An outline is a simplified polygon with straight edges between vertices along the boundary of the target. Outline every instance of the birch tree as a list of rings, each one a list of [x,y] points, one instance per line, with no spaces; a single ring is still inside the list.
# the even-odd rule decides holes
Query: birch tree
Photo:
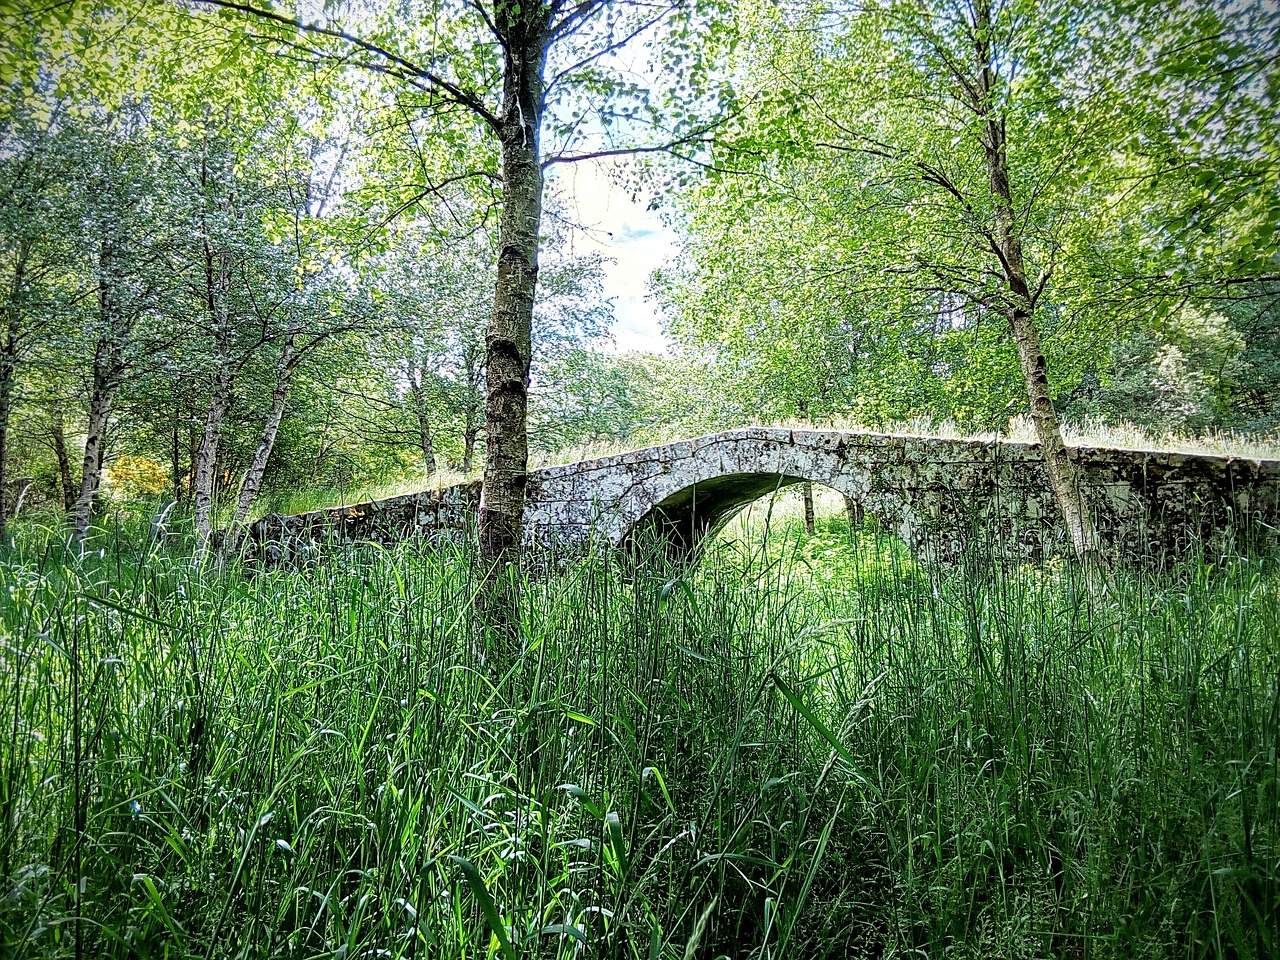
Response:
[[[1177,154],[1168,145],[1183,115],[1202,115],[1201,132],[1213,128],[1203,101],[1231,102],[1228,62],[1261,62],[1262,33],[1241,37],[1248,10],[1148,3],[1061,5],[883,1],[846,8],[785,10],[764,3],[744,10],[751,38],[734,67],[751,91],[752,106],[716,156],[721,163],[754,176],[712,178],[690,205],[698,267],[677,284],[677,319],[709,343],[738,337],[718,317],[756,325],[762,348],[781,367],[812,338],[841,337],[869,375],[855,382],[854,406],[888,394],[897,410],[966,396],[987,422],[1024,410],[1030,414],[1056,500],[1077,555],[1092,554],[1097,542],[1071,453],[1063,443],[1054,383],[1073,383],[1106,352],[1118,328],[1168,308],[1173,285],[1154,281],[1136,297],[1138,276],[1204,274],[1188,244],[1173,242],[1168,257],[1152,256],[1151,237],[1178,235],[1177,208],[1146,157]],[[1149,203],[1141,222],[1156,225],[1144,234],[1126,213]],[[1252,135],[1224,151],[1257,152],[1259,141]]]
[[[83,132],[85,139],[76,203],[88,248],[84,253],[90,274],[95,308],[88,315],[84,336],[91,352],[88,381],[88,412],[78,494],[69,519],[73,535],[78,542],[87,536],[102,476],[111,421],[117,396],[140,359],[149,355],[156,342],[172,334],[165,324],[155,325],[155,309],[167,282],[171,219],[164,200],[170,195],[160,181],[159,164],[141,112],[137,105],[128,105],[104,115],[98,125]]]
[[[491,237],[481,228],[459,236],[438,232],[429,221],[405,221],[391,228],[392,240],[381,254],[366,265],[373,309],[384,331],[371,351],[388,367],[393,386],[387,398],[408,416],[427,479],[438,470],[442,433],[461,419],[464,450],[459,465],[470,471],[483,406],[484,336],[492,301],[486,288],[492,255]],[[468,214],[464,223],[472,224],[474,214]]]
[[[693,5],[677,0],[657,5],[625,2],[542,0],[443,3],[428,8],[396,7],[396,19],[355,5],[345,18],[304,19],[233,0],[205,0],[204,5],[253,19],[243,21],[265,41],[313,53],[318,46],[396,80],[416,96],[416,109],[455,116],[461,111],[490,146],[495,168],[460,170],[453,176],[496,175],[501,185],[501,208],[491,316],[486,335],[485,468],[479,520],[479,551],[490,598],[482,603],[498,633],[511,637],[518,633],[517,602],[508,570],[518,564],[528,458],[527,411],[545,171],[550,165],[642,146],[634,142],[621,149],[597,139],[616,117],[645,115],[650,121],[642,149],[698,151],[705,132],[684,115],[665,129],[645,90],[625,78],[613,55],[661,25],[684,32],[683,41],[665,49],[696,64],[699,44],[691,43]],[[547,150],[542,143],[547,127],[556,140]],[[684,79],[706,80],[695,70]]]
[[[349,265],[355,240],[352,234],[365,226],[362,217],[348,218],[340,215],[340,183],[351,140],[359,131],[348,128],[344,144],[324,134],[304,136],[290,123],[285,131],[276,127],[277,149],[290,159],[281,204],[272,217],[288,234],[274,238],[277,255],[292,267],[293,287],[280,305],[279,345],[271,366],[270,395],[255,450],[239,486],[229,545],[237,548],[246,520],[258,496],[285,413],[291,387],[300,367],[312,353],[332,339],[367,325],[368,318],[355,309],[355,297],[339,274],[339,267]]]
[[[196,533],[202,552],[213,534],[216,502],[222,486],[222,432],[235,404],[259,388],[266,393],[261,415],[257,441],[235,497],[230,546],[257,498],[299,365],[320,344],[353,325],[344,312],[341,272],[349,223],[330,209],[338,195],[345,150],[326,130],[327,115],[296,86],[263,83],[253,96],[176,101],[154,119],[173,145],[169,159],[185,240],[174,259],[189,342],[172,360],[180,373],[202,384],[204,397],[191,481]],[[305,129],[298,116],[310,113],[312,130]],[[249,369],[262,376],[246,380]]]
[[[440,235],[430,223],[404,222],[396,226],[386,250],[364,265],[379,333],[370,349],[375,361],[387,365],[390,389],[385,399],[403,415],[414,438],[427,476],[436,471],[442,450],[461,453],[452,463],[464,472],[472,470],[479,434],[483,426],[486,328],[491,305],[486,285],[496,239],[473,210],[462,222],[475,225],[466,235]],[[598,254],[574,255],[568,243],[558,243],[565,226],[553,222],[546,232],[535,311],[531,389],[533,397],[573,390],[563,359],[589,349],[606,336],[612,313],[601,288],[602,261]]]

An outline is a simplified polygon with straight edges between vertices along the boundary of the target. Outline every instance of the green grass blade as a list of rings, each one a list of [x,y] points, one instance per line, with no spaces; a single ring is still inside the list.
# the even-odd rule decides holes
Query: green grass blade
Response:
[[[517,960],[517,954],[511,943],[494,901],[476,866],[467,858],[450,854],[450,859],[458,865],[479,904],[484,915],[493,933],[499,941],[504,957],[508,960]]]

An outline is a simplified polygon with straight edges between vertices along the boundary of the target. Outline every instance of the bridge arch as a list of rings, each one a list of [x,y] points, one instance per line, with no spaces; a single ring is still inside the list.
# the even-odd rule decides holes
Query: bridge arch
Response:
[[[740,509],[770,493],[806,481],[835,490],[916,547],[919,532],[912,503],[916,483],[886,482],[876,475],[877,463],[886,459],[900,465],[909,463],[902,450],[907,438],[894,438],[888,446],[857,443],[856,435],[827,432],[750,428],[599,460],[599,467],[552,468],[540,472],[538,488],[524,519],[531,532],[555,529],[560,539],[594,536],[622,548],[655,533],[666,537],[670,554],[677,557],[692,553],[709,536],[715,535]],[[572,502],[591,504],[588,512],[575,511]]]
[[[825,480],[771,473],[744,473],[724,475],[685,487],[650,508],[631,523],[620,544],[625,549],[631,542],[640,543],[651,537],[660,538],[667,544],[670,553],[681,558],[691,555],[706,541],[714,536],[743,509],[761,498],[800,483],[809,482],[822,486],[829,486],[856,503],[857,495],[833,486]]]

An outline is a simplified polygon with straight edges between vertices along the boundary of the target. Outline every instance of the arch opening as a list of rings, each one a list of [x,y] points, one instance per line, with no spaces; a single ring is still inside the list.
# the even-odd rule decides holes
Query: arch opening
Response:
[[[777,473],[735,473],[721,476],[689,485],[656,504],[632,524],[621,542],[625,552],[660,542],[669,560],[695,563],[704,551],[739,517],[766,503],[769,515],[784,493],[801,503],[801,490],[808,485],[813,502],[821,502],[820,514],[825,517],[838,513],[842,523],[853,529],[876,520],[858,501],[833,486],[801,476]]]

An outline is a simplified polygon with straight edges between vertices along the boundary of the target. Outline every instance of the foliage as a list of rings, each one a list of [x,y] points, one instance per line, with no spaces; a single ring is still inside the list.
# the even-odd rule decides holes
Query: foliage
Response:
[[[413,368],[427,398],[423,411],[452,464],[467,463],[483,428],[484,337],[494,259],[491,183],[481,177],[442,188],[432,180],[475,140],[418,140],[433,128],[403,120],[403,105],[388,89],[356,75],[308,72],[245,45],[188,11],[173,16],[147,6],[136,20],[106,7],[74,14],[118,25],[116,56],[137,56],[138,68],[126,81],[102,76],[97,64],[71,77],[72,67],[102,52],[89,34],[59,32],[50,20],[32,19],[14,40],[30,44],[22,55],[46,61],[50,72],[26,93],[29,106],[5,114],[0,226],[5,268],[14,273],[11,334],[3,343],[5,380],[16,418],[35,435],[14,438],[2,460],[42,480],[43,500],[58,499],[52,435],[34,430],[62,423],[77,492],[87,436],[103,439],[98,463],[122,454],[165,462],[176,499],[227,501],[256,469],[267,486],[360,484],[417,475],[406,371]],[[539,312],[541,363],[593,342],[609,319],[596,279],[598,261],[559,255],[564,243],[551,236]],[[211,69],[237,79],[211,97],[204,78]],[[555,379],[539,372],[540,389],[556,390]],[[100,247],[110,232],[110,271]]]
[[[106,471],[108,481],[121,495],[132,498],[164,493],[169,486],[170,479],[164,465],[147,457],[123,455],[112,462]]]
[[[694,359],[713,353],[707,375],[773,416],[850,416],[872,423],[925,414],[983,428],[999,425],[1025,407],[1006,323],[995,237],[996,201],[984,156],[989,138],[982,116],[971,112],[974,43],[994,44],[998,60],[985,79],[1007,149],[1013,206],[1057,403],[1067,410],[1159,421],[1164,427],[1230,426],[1258,421],[1233,405],[1240,392],[1191,382],[1230,373],[1244,336],[1216,325],[1248,302],[1274,304],[1275,237],[1275,119],[1260,71],[1277,29],[1264,4],[1168,6],[1144,2],[1086,5],[907,3],[887,1],[828,9],[755,4],[740,9],[742,43],[729,67],[745,105],[718,147],[716,170],[681,199],[680,220],[690,233],[685,262],[661,278],[674,336]],[[1180,326],[1184,371],[1169,385],[1171,351],[1149,346]],[[976,8],[995,10],[991,37],[977,37],[970,16]],[[1135,391],[1167,395],[1180,394],[1162,409],[1145,409]]]
[[[990,4],[873,0],[859,5],[435,2],[264,5],[135,1],[19,3],[0,10],[0,491],[27,494],[15,541],[0,543],[0,952],[7,956],[648,956],[1273,957],[1280,953],[1279,580],[1274,558],[1188,556],[1171,571],[1120,569],[1105,591],[1090,590],[1070,564],[1006,570],[980,554],[953,572],[924,570],[888,531],[823,517],[810,537],[788,505],[728,528],[697,570],[670,569],[657,557],[567,559],[520,581],[519,648],[488,649],[471,616],[480,583],[472,548],[350,547],[274,571],[194,561],[199,522],[416,487],[436,468],[477,468],[499,262],[526,266],[510,340],[532,342],[532,361],[498,387],[529,401],[528,439],[539,459],[776,419],[886,425],[923,416],[1003,431],[1023,406],[1006,319],[1012,296],[1000,261],[1001,201],[985,162],[993,128],[1007,138],[1011,199],[1061,410],[1124,424],[1106,437],[1144,443],[1168,431],[1273,430],[1280,422],[1276,25],[1266,4],[1000,4],[980,37],[968,15]],[[673,190],[687,255],[655,278],[676,346],[671,357],[611,354],[601,258],[576,254],[554,173],[563,163],[636,151],[680,159],[636,166],[631,186]],[[71,547],[59,516],[83,489],[104,466],[123,509]],[[975,48],[991,45],[984,99],[970,90]],[[506,478],[523,488],[523,420]]]

